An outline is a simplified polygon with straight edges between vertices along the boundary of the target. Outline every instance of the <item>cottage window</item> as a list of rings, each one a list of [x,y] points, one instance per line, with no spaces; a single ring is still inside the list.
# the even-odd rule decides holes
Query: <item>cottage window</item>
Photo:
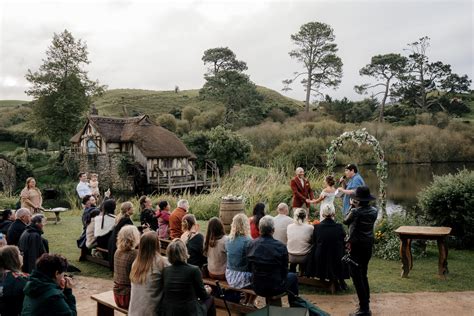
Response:
[[[87,142],[87,153],[90,154],[97,154],[97,144],[91,139],[90,138]]]
[[[164,159],[163,162],[163,166],[164,168],[168,168],[168,169],[173,167],[173,159]]]

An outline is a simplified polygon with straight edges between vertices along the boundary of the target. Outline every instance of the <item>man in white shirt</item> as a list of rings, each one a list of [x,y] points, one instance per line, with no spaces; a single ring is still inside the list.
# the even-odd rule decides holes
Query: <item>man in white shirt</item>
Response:
[[[273,237],[281,242],[286,245],[287,243],[287,226],[292,223],[294,222],[292,218],[288,216],[289,210],[289,209],[288,205],[284,203],[280,203],[277,208],[278,214],[278,215],[274,217],[274,227],[275,229]]]
[[[79,175],[79,182],[76,188],[77,193],[81,199],[85,196],[88,195],[92,195],[92,192],[87,181],[87,173],[83,172],[80,172]]]

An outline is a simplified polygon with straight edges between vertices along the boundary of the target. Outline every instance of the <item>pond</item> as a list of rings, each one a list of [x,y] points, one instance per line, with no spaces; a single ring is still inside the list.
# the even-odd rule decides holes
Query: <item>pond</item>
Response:
[[[418,193],[432,182],[434,176],[442,176],[450,173],[453,174],[462,169],[474,170],[474,162],[467,162],[463,163],[447,163],[425,164],[392,164],[388,166],[387,199],[387,214],[406,211],[411,212],[416,211],[417,197]],[[378,194],[379,181],[376,174],[376,165],[364,165],[359,167],[359,171],[372,192]],[[343,175],[343,167],[337,169],[337,176]]]

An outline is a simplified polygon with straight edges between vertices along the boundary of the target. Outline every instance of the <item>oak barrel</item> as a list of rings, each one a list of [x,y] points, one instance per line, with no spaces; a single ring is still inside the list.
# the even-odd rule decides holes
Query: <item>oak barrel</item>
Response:
[[[245,213],[244,205],[243,200],[239,199],[240,200],[235,200],[221,199],[220,209],[219,214],[219,216],[224,226],[226,234],[229,234],[233,217],[238,214],[241,213]]]

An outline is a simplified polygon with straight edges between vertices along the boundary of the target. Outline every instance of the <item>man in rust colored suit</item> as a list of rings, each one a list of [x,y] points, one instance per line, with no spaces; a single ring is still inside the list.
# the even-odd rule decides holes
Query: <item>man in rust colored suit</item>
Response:
[[[186,215],[189,208],[189,202],[186,200],[179,200],[178,203],[177,207],[170,215],[169,219],[170,235],[170,239],[172,240],[175,238],[180,238],[182,234],[182,218]]]
[[[309,209],[310,203],[312,203],[314,199],[314,195],[309,182],[304,176],[304,169],[299,166],[296,170],[296,176],[291,180],[290,184],[293,194],[293,203],[292,201],[293,212],[297,208],[301,208],[305,209],[308,220],[309,218]]]

